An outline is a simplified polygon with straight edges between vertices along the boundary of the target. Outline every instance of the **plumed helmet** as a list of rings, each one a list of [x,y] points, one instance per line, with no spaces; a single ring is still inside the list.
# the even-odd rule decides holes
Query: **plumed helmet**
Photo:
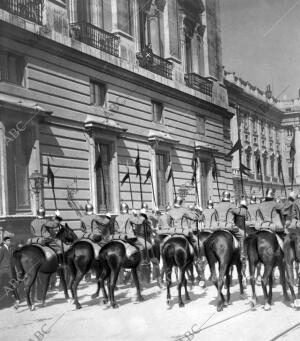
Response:
[[[274,192],[272,188],[268,188],[270,189],[267,189],[266,196],[266,198],[270,199],[274,199]]]
[[[14,236],[14,234],[9,232],[10,231],[4,231],[3,236],[3,241],[7,240],[8,239],[9,239]]]
[[[189,204],[189,210],[194,211],[196,207],[196,205],[195,204],[191,204],[190,206]]]
[[[148,204],[146,203],[142,203],[142,209],[145,209],[147,211],[149,208]]]
[[[111,215],[108,211],[105,215],[108,219],[111,219]]]
[[[255,204],[257,200],[256,196],[255,195],[251,195],[250,199],[250,203],[253,204]]]
[[[45,210],[42,205],[37,211],[37,216],[40,218],[44,218],[45,216]]]
[[[211,199],[207,201],[207,207],[209,208],[213,208],[214,206],[214,204],[212,200]]]
[[[183,198],[179,196],[178,195],[175,199],[174,206],[178,206],[177,207],[182,205],[183,201]]]
[[[242,206],[247,207],[247,203],[245,198],[241,198],[240,202],[240,206]]]
[[[129,209],[129,207],[127,203],[123,202],[122,202],[120,206],[120,211],[123,213],[128,213]]]
[[[225,202],[230,202],[230,193],[228,191],[224,191],[222,195],[222,201]]]
[[[94,209],[92,204],[91,203],[87,203],[85,207],[85,209],[86,213],[90,215],[91,214],[92,214]]]
[[[56,210],[55,213],[55,219],[60,221],[64,220],[63,219],[59,210]]]

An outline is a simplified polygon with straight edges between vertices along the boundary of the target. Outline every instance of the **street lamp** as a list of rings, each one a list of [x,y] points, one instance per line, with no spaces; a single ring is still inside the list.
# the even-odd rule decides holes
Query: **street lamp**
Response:
[[[39,195],[43,188],[44,178],[41,173],[37,170],[35,170],[31,175],[29,178],[31,188],[35,195],[36,203],[36,211],[38,210],[39,206]]]

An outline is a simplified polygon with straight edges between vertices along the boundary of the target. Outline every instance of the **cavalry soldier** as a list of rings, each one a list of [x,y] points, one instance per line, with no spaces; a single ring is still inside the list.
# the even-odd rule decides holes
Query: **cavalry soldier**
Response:
[[[268,189],[266,194],[265,201],[260,204],[260,210],[263,216],[263,221],[261,222],[256,223],[255,228],[256,230],[263,229],[269,229],[273,231],[274,232],[283,232],[284,230],[280,215],[279,215],[278,211],[280,211],[282,204],[278,203],[277,206],[274,200],[274,193],[272,189]],[[274,211],[278,214],[274,216],[273,218],[272,215]]]
[[[121,203],[120,208],[120,215],[115,218],[114,229],[115,232],[120,233],[128,233],[130,230],[131,224],[130,219],[131,221],[132,216],[133,215],[129,214],[129,205],[128,207],[127,203]]]
[[[90,237],[93,232],[92,225],[93,221],[98,219],[99,217],[94,213],[94,209],[92,204],[91,203],[87,203],[85,207],[85,216],[82,217],[81,222],[81,230],[83,234],[83,237],[88,238]]]
[[[210,198],[207,203],[207,208],[203,210],[202,217],[203,217],[202,221],[203,221],[202,225],[204,229],[209,230],[210,230],[212,226],[213,220],[216,222],[218,217],[217,216],[217,212],[215,208],[214,209],[214,204],[212,200]]]
[[[212,229],[217,229],[221,228],[230,230],[231,231],[235,229],[233,210],[236,208],[234,204],[230,202],[230,194],[228,191],[224,191],[222,195],[222,200],[221,202],[216,204],[215,207],[216,210],[218,215],[218,222],[212,222]]]
[[[287,233],[290,229],[294,229],[296,228],[300,229],[300,224],[298,221],[298,212],[299,212],[296,207],[295,200],[295,194],[296,193],[292,192],[289,195],[288,199],[285,203],[281,204],[278,204],[276,207],[279,212],[280,212],[285,228],[285,229]]]
[[[31,222],[30,229],[31,234],[35,237],[42,237],[43,233],[45,233],[46,232],[44,228],[45,225],[47,224],[48,220],[49,219],[45,218],[45,209],[41,206],[37,211],[37,217]]]
[[[56,215],[50,221],[49,219],[45,225],[45,231],[42,236],[48,239],[47,245],[54,249],[57,253],[61,253],[62,252],[61,245],[61,241],[56,239],[56,236],[60,229],[61,222],[63,219],[61,216],[60,212],[56,209],[55,214]]]
[[[250,199],[250,203],[248,206],[248,220],[246,220],[246,230],[247,234],[251,234],[255,232],[256,216],[257,212],[259,208],[259,204],[257,203],[257,199],[255,195],[251,195]]]
[[[96,220],[95,218],[92,222],[93,240],[96,242],[100,241],[98,242],[101,246],[105,245],[109,240],[110,234],[110,225],[111,217],[110,213],[106,213],[105,217],[99,217],[98,215]]]

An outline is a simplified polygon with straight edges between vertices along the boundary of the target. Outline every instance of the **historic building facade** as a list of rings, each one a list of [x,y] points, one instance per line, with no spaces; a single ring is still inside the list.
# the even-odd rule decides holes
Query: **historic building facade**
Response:
[[[118,214],[121,199],[138,210],[142,200],[152,207],[157,206],[162,209],[173,200],[175,192],[184,196],[186,204],[194,203],[197,196],[202,206],[210,196],[217,200],[217,186],[212,175],[213,157],[217,161],[219,190],[232,189],[231,159],[225,157],[230,149],[230,121],[235,111],[228,106],[227,92],[223,80],[220,28],[219,0],[72,0],[66,1],[52,0],[44,1],[9,0],[0,2],[0,169],[0,225],[21,235],[28,234],[30,221],[39,205],[44,204],[48,214],[52,214],[57,206],[66,221],[77,229],[87,201],[93,202],[96,212]],[[134,166],[139,149],[141,171],[141,186]],[[46,180],[49,165],[54,175],[54,190]],[[196,157],[196,188],[191,183],[194,154]],[[153,181],[143,182],[150,165]],[[166,181],[166,173],[172,164],[173,180]],[[130,181],[121,182],[129,169]]]
[[[280,101],[273,97],[269,84],[265,92],[250,83],[236,76],[235,73],[225,71],[224,82],[228,90],[229,105],[237,111],[231,122],[231,136],[233,145],[237,140],[239,131],[242,145],[242,163],[251,170],[249,176],[243,175],[245,195],[255,194],[258,197],[263,198],[262,188],[266,189],[272,187],[276,192],[277,196],[285,197],[284,184],[288,193],[291,189],[292,181],[292,161],[290,158],[290,148],[293,137],[293,125],[297,125],[299,121],[299,106],[297,111],[295,105],[292,105],[291,101]],[[233,156],[232,165],[233,172],[234,190],[237,196],[241,193],[241,181],[239,167],[239,156],[237,151]],[[294,189],[297,189],[297,177],[299,168],[298,164],[300,149],[296,155]],[[296,130],[296,151],[297,149],[297,142],[300,143],[298,135],[298,130]],[[260,158],[261,169],[257,169],[257,161]]]

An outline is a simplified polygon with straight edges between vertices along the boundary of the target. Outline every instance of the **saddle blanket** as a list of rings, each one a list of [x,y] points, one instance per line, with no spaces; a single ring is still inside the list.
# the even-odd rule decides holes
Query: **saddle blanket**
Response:
[[[33,243],[27,243],[29,244],[39,248],[44,254],[45,258],[47,262],[52,260],[55,256],[56,259],[57,255],[56,252],[50,247],[41,245],[37,243]]]

